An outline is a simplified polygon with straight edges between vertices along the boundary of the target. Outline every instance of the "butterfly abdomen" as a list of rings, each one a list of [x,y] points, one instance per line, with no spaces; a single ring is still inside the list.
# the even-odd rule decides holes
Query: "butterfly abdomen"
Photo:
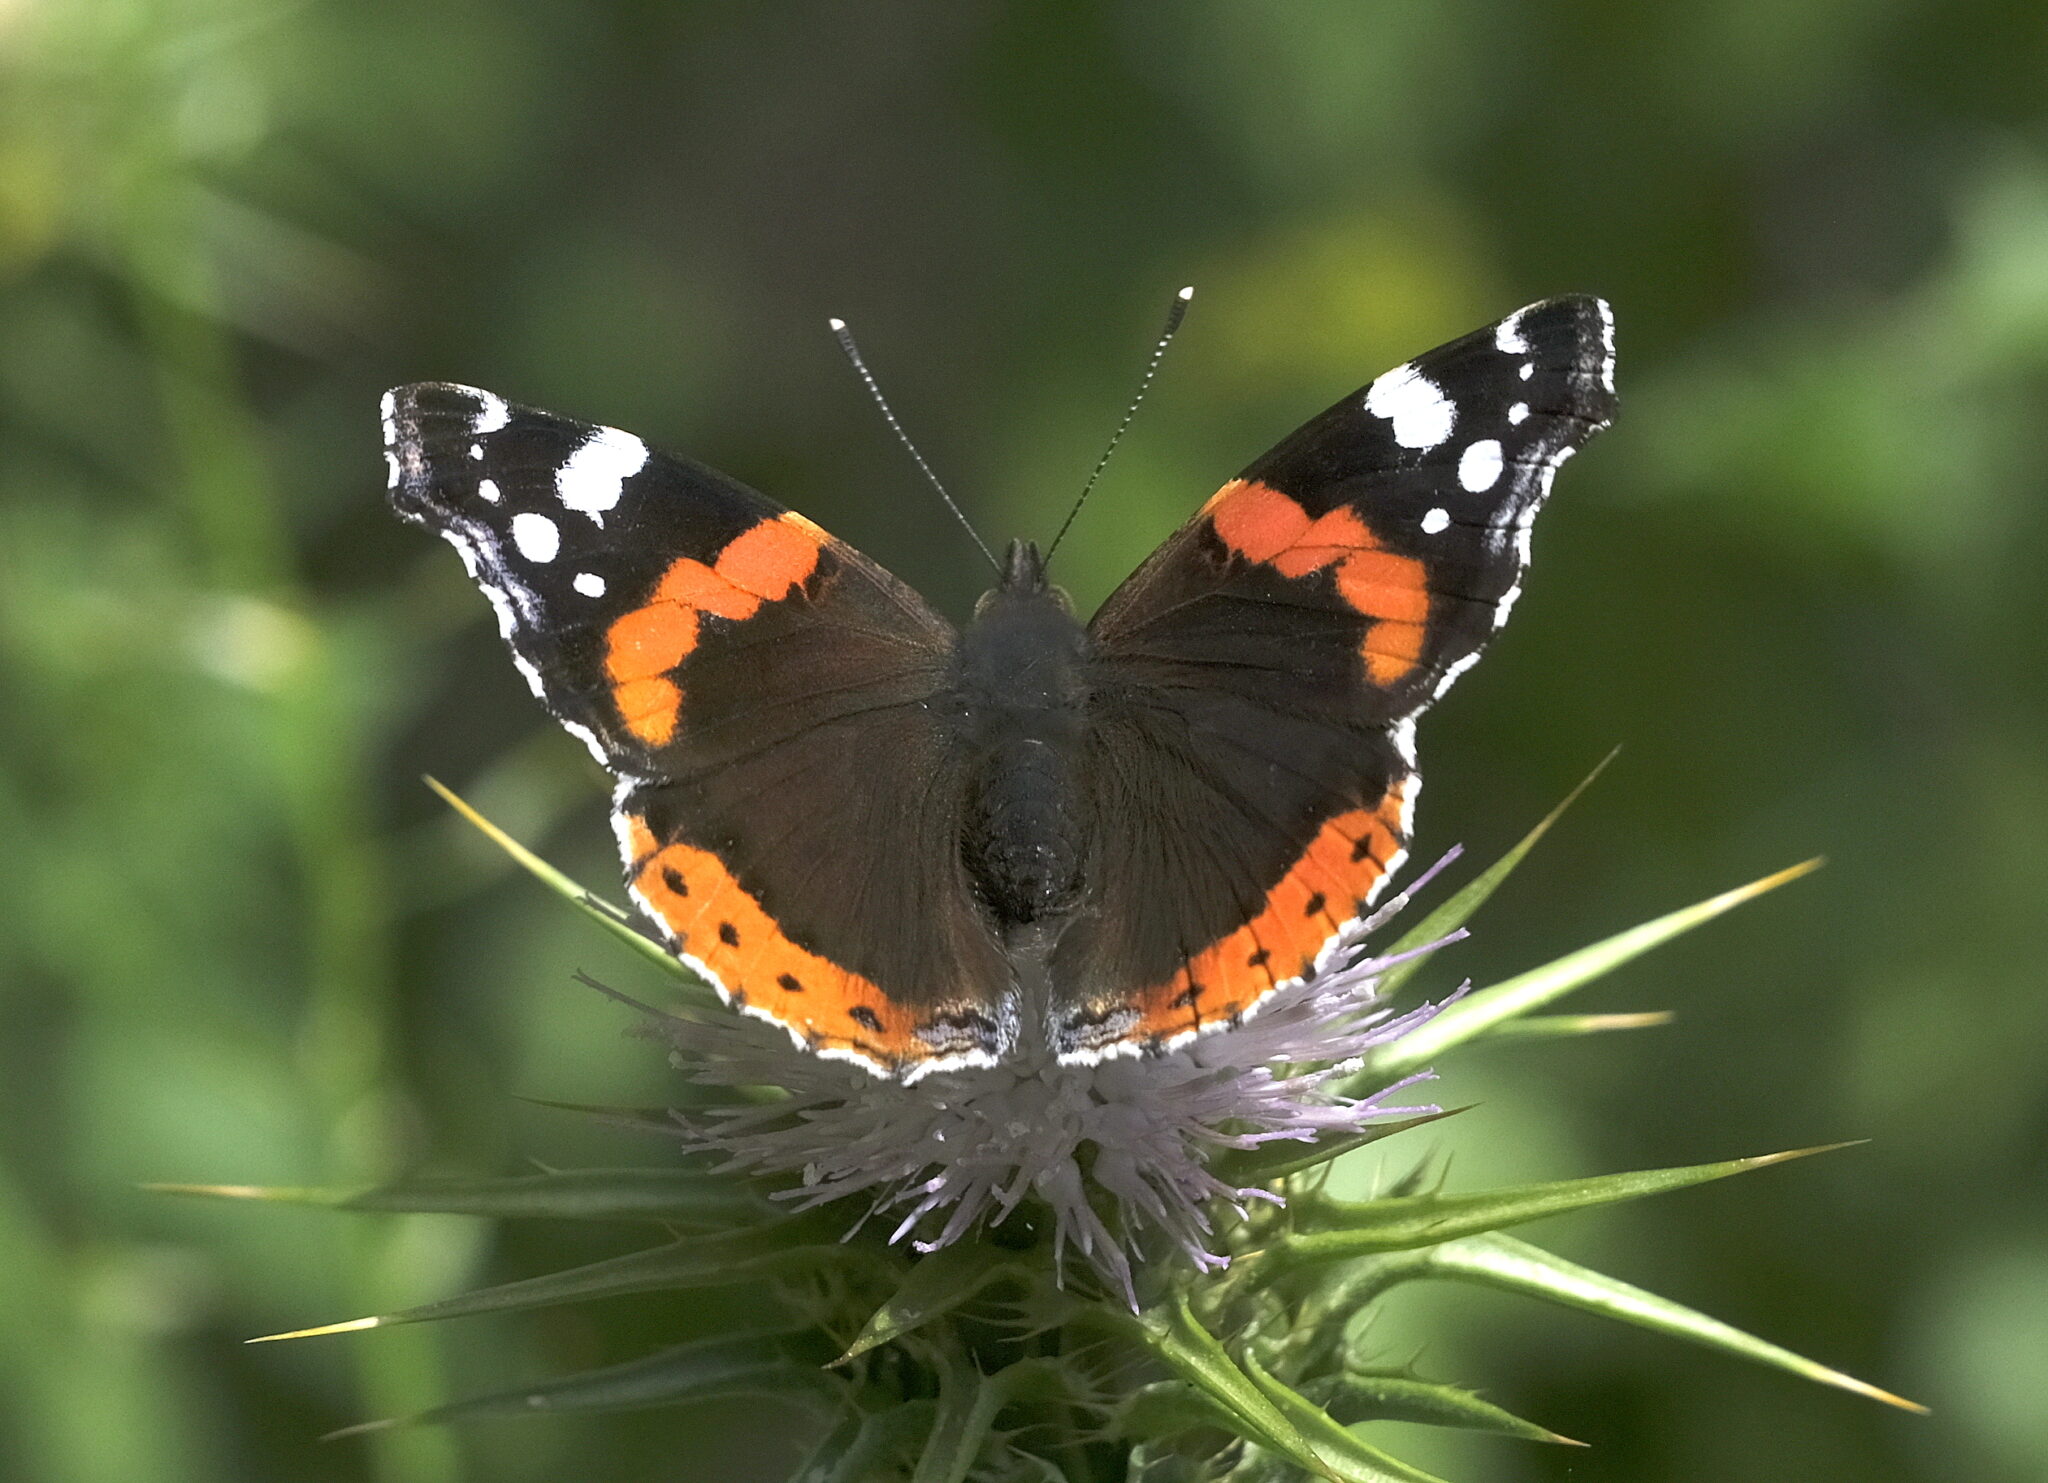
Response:
[[[1082,893],[1085,792],[1077,771],[1084,753],[1087,637],[1062,595],[1039,580],[1034,551],[984,600],[957,650],[956,697],[971,761],[968,801],[961,838],[962,859],[986,909],[999,929],[1049,922],[1070,913]]]
[[[1000,926],[1032,925],[1061,917],[1073,908],[1083,885],[1082,839],[1075,825],[1076,786],[1072,773],[1073,754],[1066,746],[1043,736],[1025,736],[1000,746],[988,756],[976,784],[962,844],[966,862],[983,901]]]

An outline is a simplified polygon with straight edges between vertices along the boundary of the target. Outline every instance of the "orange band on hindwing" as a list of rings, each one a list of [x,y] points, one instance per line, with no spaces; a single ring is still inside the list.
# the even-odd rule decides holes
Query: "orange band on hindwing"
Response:
[[[1283,983],[1311,972],[1317,957],[1344,923],[1362,914],[1405,852],[1407,808],[1415,780],[1404,776],[1372,808],[1352,810],[1327,820],[1284,876],[1268,892],[1255,918],[1195,955],[1170,979],[1135,996],[1145,1037],[1166,1040],[1241,1016]]]
[[[666,570],[643,605],[616,619],[605,632],[605,668],[618,718],[633,738],[653,748],[668,745],[680,724],[683,692],[671,676],[698,644],[705,617],[742,621],[753,616],[765,602],[782,601],[811,578],[828,537],[813,523],[792,512],[757,523],[729,542],[711,565],[690,557],[677,558]]]
[[[701,964],[734,1007],[754,1010],[797,1032],[815,1052],[850,1051],[887,1072],[931,1057],[932,1047],[916,1035],[917,1019],[892,1004],[874,983],[794,943],[713,852],[679,842],[661,845],[642,818],[624,815],[629,885],[677,947]]]
[[[1224,546],[1246,560],[1270,566],[1286,578],[1300,578],[1334,566],[1338,595],[1347,606],[1370,621],[1360,652],[1370,680],[1381,686],[1392,685],[1413,671],[1423,652],[1430,606],[1427,570],[1421,560],[1384,549],[1364,520],[1350,506],[1339,506],[1313,521],[1296,500],[1264,483],[1239,479],[1224,485],[1203,508]]]

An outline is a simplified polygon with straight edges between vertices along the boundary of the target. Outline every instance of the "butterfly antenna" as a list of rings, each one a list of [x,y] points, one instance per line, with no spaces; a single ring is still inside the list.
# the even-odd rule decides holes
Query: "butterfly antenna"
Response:
[[[1155,377],[1167,348],[1180,328],[1194,291],[1191,285],[1178,291],[1169,309],[1166,321],[1132,400],[1066,518],[1046,552],[1047,563],[1076,519],[1081,507],[1097,483],[1116,448],[1131,424]]]
[[[1003,567],[941,482],[902,426],[864,360],[846,323],[839,318],[831,318],[828,325],[891,429],[909,453],[925,477],[998,574],[1002,573]]]

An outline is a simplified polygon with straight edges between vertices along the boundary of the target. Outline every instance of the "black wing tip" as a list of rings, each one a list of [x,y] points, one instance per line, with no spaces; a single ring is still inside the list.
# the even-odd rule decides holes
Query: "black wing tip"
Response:
[[[1596,315],[1602,311],[1611,312],[1611,302],[1602,295],[1581,291],[1572,291],[1544,297],[1525,306],[1521,313],[1527,313],[1547,308],[1569,309],[1578,312],[1589,312]]]
[[[1546,359],[1554,346],[1559,368],[1568,374],[1575,398],[1582,403],[1576,414],[1603,427],[1610,424],[1618,408],[1615,379],[1615,316],[1611,303],[1601,295],[1570,293],[1539,300],[1523,307],[1479,333],[1492,336],[1500,349],[1536,347],[1534,353]]]
[[[1605,296],[1583,292],[1569,292],[1545,297],[1528,303],[1497,321],[1496,325],[1514,322],[1527,324],[1533,321],[1568,321],[1590,327],[1597,330],[1611,324],[1613,317],[1612,303]]]
[[[477,441],[505,426],[522,410],[489,390],[450,382],[418,382],[390,388],[381,397],[379,406],[391,502],[403,517],[420,519],[419,504],[429,500],[436,458],[452,458],[454,448],[473,449]]]
[[[443,501],[436,496],[435,464],[440,446],[458,438],[464,446],[492,426],[501,426],[510,417],[510,406],[489,392],[452,383],[424,382],[395,386],[382,394],[379,404],[388,503],[401,518],[438,529],[444,518]]]
[[[1611,302],[1602,296],[1580,293],[1573,293],[1537,300],[1504,317],[1488,328],[1496,332],[1531,334],[1555,334],[1561,331],[1600,343],[1611,344],[1615,319]]]
[[[465,430],[482,434],[503,425],[512,413],[523,410],[492,391],[459,383],[433,381],[403,384],[385,391],[380,400],[380,414],[383,421],[386,446],[394,446],[402,436],[417,437],[422,419],[446,418],[464,425]]]

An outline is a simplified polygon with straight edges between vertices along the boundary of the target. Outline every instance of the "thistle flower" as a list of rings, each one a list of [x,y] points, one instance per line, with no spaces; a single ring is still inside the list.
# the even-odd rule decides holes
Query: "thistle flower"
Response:
[[[1210,1250],[1217,1212],[1242,1220],[1248,1201],[1286,1202],[1275,1189],[1223,1181],[1209,1165],[1216,1153],[1360,1132],[1377,1121],[1438,1113],[1436,1106],[1394,1106],[1391,1100],[1429,1074],[1421,1071],[1356,1097],[1340,1089],[1368,1055],[1434,1016],[1431,1004],[1398,1015],[1377,997],[1378,978],[1399,959],[1361,957],[1357,944],[1405,903],[1405,894],[1341,944],[1332,967],[1282,987],[1244,1024],[1156,1055],[1116,1057],[1090,1065],[1043,1063],[943,1072],[906,1084],[795,1050],[783,1032],[752,1017],[657,1017],[683,1074],[704,1087],[776,1086],[788,1095],[768,1105],[727,1103],[681,1125],[688,1144],[728,1155],[722,1168],[794,1182],[775,1195],[800,1210],[851,1197],[866,1197],[868,1217],[894,1223],[886,1239],[929,1254],[1010,1217],[1029,1196],[1050,1214],[1055,1269],[1076,1253],[1136,1310],[1134,1259],[1177,1252],[1197,1271],[1221,1271],[1229,1259]]]
[[[1468,1193],[1403,1180],[1371,1201],[1335,1199],[1324,1180],[1331,1162],[1368,1142],[1449,1114],[1403,1101],[1436,1060],[1479,1038],[1578,1035],[1661,1023],[1667,1016],[1540,1014],[1569,991],[1813,867],[1811,861],[1647,923],[1492,986],[1400,1010],[1394,999],[1525,857],[1557,813],[1374,957],[1361,944],[1427,877],[1358,932],[1324,971],[1285,988],[1245,1024],[1155,1057],[939,1073],[907,1086],[792,1050],[776,1030],[724,1010],[624,914],[540,861],[443,791],[477,825],[585,913],[686,984],[676,1011],[639,1006],[702,1104],[674,1114],[592,1109],[673,1138],[713,1165],[573,1171],[339,1191],[167,1185],[182,1193],[331,1204],[339,1208],[663,1222],[673,1239],[625,1256],[391,1313],[268,1337],[291,1338],[630,1293],[738,1282],[769,1283],[781,1302],[761,1326],[403,1418],[415,1422],[651,1406],[770,1391],[813,1402],[822,1415],[806,1483],[944,1479],[1249,1483],[1311,1477],[1354,1483],[1434,1483],[1360,1436],[1359,1424],[1398,1418],[1556,1443],[1570,1440],[1456,1386],[1380,1364],[1357,1321],[1384,1292],[1411,1280],[1449,1280],[1515,1290],[1680,1337],[1912,1410],[1913,1403],[1504,1233],[1535,1218],[1700,1184],[1823,1149]]]

